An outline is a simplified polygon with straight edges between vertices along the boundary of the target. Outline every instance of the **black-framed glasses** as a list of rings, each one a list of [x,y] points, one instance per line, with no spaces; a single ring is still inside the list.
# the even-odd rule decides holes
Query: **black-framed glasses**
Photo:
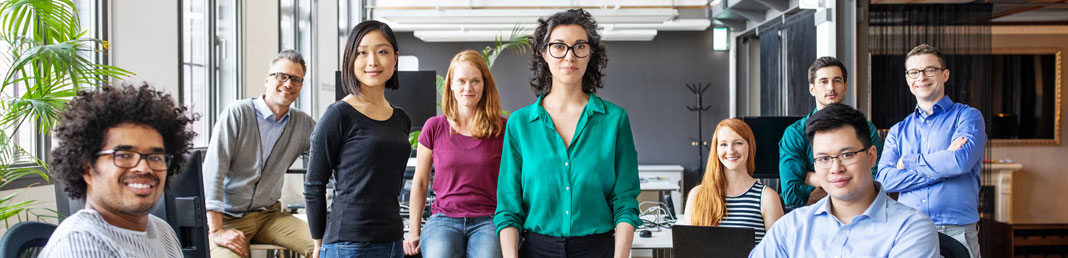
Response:
[[[292,84],[298,85],[302,85],[304,79],[301,77],[284,73],[280,72],[276,72],[274,73],[270,73],[269,76],[274,76],[279,82],[284,83],[289,80]]]
[[[550,55],[555,58],[564,58],[569,51],[577,58],[581,58],[588,57],[592,52],[592,45],[587,42],[580,42],[569,46],[565,43],[549,43],[547,46],[547,50]]]
[[[928,67],[922,70],[918,69],[914,69],[908,70],[907,69],[906,74],[909,78],[916,79],[918,78],[920,73],[922,72],[926,77],[933,77],[938,72],[939,72],[946,69],[942,68],[932,67]]]
[[[859,154],[867,150],[867,148],[856,151],[850,152],[846,152],[833,156],[820,156],[813,159],[814,165],[816,168],[825,169],[830,168],[834,160],[838,160],[840,166],[844,166],[851,165],[855,163],[859,160]]]
[[[146,154],[133,151],[123,150],[105,150],[97,153],[96,156],[105,155],[112,155],[113,162],[116,167],[127,168],[127,169],[136,167],[142,160],[145,160],[150,169],[158,171],[167,170],[170,162],[172,159],[172,155],[161,153],[152,153]]]

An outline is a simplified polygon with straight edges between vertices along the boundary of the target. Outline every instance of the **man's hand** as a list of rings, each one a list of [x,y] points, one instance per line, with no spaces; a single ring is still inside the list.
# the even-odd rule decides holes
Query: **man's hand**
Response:
[[[961,137],[952,142],[950,146],[946,149],[950,151],[955,151],[960,149],[961,148],[963,144],[967,143],[967,138]]]
[[[403,249],[406,255],[414,255],[419,254],[420,250],[420,238],[419,233],[409,232],[408,236],[404,239],[403,244]]]
[[[819,183],[818,179],[815,172],[813,171],[807,171],[806,174],[804,182],[807,185],[812,186],[820,189],[821,185]]]
[[[248,243],[244,235],[241,231],[233,229],[219,229],[221,230],[216,230],[209,233],[209,239],[216,245],[227,248],[231,250],[240,256],[245,257],[249,255],[247,243]]]

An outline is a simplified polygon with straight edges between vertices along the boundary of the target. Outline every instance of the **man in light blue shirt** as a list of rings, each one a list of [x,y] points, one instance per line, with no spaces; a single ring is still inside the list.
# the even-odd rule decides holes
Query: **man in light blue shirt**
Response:
[[[888,198],[879,183],[874,182],[871,173],[871,168],[878,159],[876,147],[871,144],[869,128],[866,119],[862,113],[846,105],[836,103],[831,104],[811,115],[805,127],[807,136],[812,145],[816,181],[829,195],[814,204],[796,209],[776,222],[750,254],[751,257],[939,257],[938,238],[932,221],[924,214]]]
[[[910,90],[917,100],[915,111],[890,129],[884,147],[884,153],[879,163],[878,181],[882,183],[886,192],[900,192],[898,201],[923,212],[932,218],[937,230],[958,240],[968,249],[973,257],[979,257],[980,252],[977,235],[979,178],[984,147],[987,140],[984,119],[978,110],[963,104],[952,102],[945,94],[945,82],[949,79],[950,71],[946,68],[944,58],[937,48],[924,44],[914,48],[906,56],[906,77]]]

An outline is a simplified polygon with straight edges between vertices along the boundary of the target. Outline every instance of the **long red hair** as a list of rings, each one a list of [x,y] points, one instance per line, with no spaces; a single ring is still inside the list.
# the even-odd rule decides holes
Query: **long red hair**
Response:
[[[468,63],[476,67],[480,72],[483,78],[483,85],[482,96],[475,111],[475,115],[471,127],[471,133],[473,137],[482,138],[500,135],[503,131],[504,125],[500,113],[501,108],[500,100],[495,82],[489,68],[481,54],[473,50],[465,50],[455,55],[452,59],[445,79],[446,83],[441,102],[442,110],[446,118],[455,123],[459,115],[458,107],[452,91],[452,81],[455,68],[462,63]]]
[[[746,163],[746,168],[749,174],[753,174],[755,166],[755,137],[750,127],[744,121],[732,118],[723,120],[716,126],[716,132],[713,137],[706,169],[701,182],[701,187],[695,197],[693,213],[691,220],[692,225],[707,226],[717,226],[722,219],[726,215],[725,190],[728,184],[725,173],[726,169],[718,157],[718,148],[719,132],[721,128],[728,128],[741,136],[748,144],[748,155]]]

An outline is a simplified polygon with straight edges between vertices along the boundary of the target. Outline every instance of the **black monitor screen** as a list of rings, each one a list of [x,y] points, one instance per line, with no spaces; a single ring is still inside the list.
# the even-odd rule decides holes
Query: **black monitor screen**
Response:
[[[427,119],[436,115],[437,108],[436,71],[399,71],[398,76],[399,88],[395,90],[387,90],[385,95],[387,100],[393,105],[402,108],[410,116],[412,123],[412,130],[419,130]],[[346,95],[341,87],[340,70],[335,73],[336,85],[336,99],[339,100]]]
[[[779,142],[783,135],[784,130],[790,125],[801,118],[801,116],[761,116],[759,117],[743,117],[742,120],[750,126],[754,133],[756,150],[757,151],[755,160],[756,167],[754,171],[754,177],[759,178],[779,178],[778,168],[779,160]]]

